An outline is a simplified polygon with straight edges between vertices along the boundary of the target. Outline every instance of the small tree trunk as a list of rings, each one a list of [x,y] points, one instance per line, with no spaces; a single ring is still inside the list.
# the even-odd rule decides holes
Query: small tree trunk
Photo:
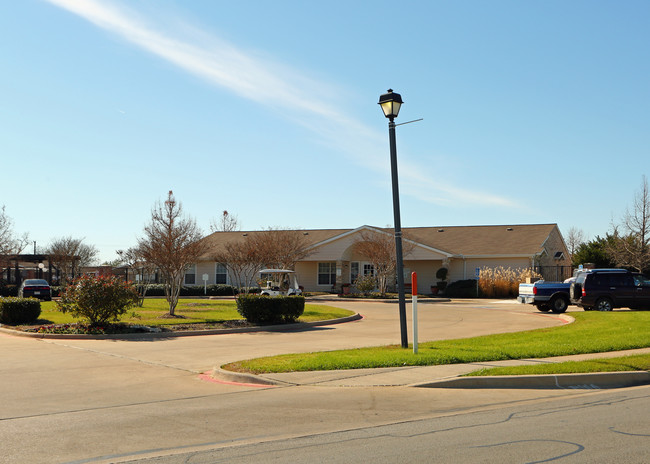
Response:
[[[166,298],[169,304],[169,316],[175,316],[175,309],[178,302],[181,285],[183,274],[178,275],[170,277],[168,285],[164,288],[166,288]]]

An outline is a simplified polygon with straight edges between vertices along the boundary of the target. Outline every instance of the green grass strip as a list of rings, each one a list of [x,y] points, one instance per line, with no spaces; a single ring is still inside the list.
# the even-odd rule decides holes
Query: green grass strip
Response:
[[[399,345],[324,352],[293,354],[253,359],[225,365],[224,369],[254,373],[272,373],[300,371],[435,365],[529,358],[539,358],[588,353],[614,351],[650,347],[650,312],[632,311],[615,311],[611,312],[576,312],[571,314],[575,319],[574,323],[562,326],[537,330],[460,339],[420,343],[418,355],[413,354],[411,349],[402,349]]]
[[[523,375],[559,374],[582,373],[612,372],[635,371],[650,371],[650,354],[645,354],[641,355],[636,355],[610,358],[606,358],[583,361],[570,361],[566,362],[491,368],[483,369],[467,374],[469,376]]]
[[[163,298],[145,299],[142,307],[131,308],[124,316],[120,318],[120,322],[131,324],[138,324],[156,327],[168,325],[215,323],[236,320],[243,320],[242,316],[237,312],[235,300],[180,299],[175,312],[180,318],[167,318],[163,317],[168,313],[168,302]],[[309,322],[327,320],[350,316],[355,312],[324,305],[306,304],[304,314],[299,318],[299,322]],[[41,302],[41,314],[37,323],[42,325],[51,324],[71,324],[77,322],[70,314],[64,314],[58,311],[56,302]]]

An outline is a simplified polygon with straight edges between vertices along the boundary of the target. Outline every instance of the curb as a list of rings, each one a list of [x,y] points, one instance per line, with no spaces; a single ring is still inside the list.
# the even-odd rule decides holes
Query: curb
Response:
[[[603,389],[629,387],[650,384],[650,371],[631,371],[624,372],[539,375],[467,377],[460,377],[431,382],[409,385],[418,388],[452,388],[465,389],[482,388],[507,389]]]
[[[296,386],[297,384],[267,379],[258,375],[252,374],[229,371],[216,367],[211,371],[211,377],[216,380],[245,384],[251,384],[273,386]]]
[[[291,324],[221,329],[193,330],[172,332],[150,332],[115,334],[94,335],[84,334],[57,334],[26,332],[10,329],[0,326],[0,333],[4,333],[9,335],[41,339],[95,339],[99,340],[108,339],[151,339],[184,337],[189,336],[212,335],[239,333],[264,332],[293,331],[297,331],[313,327],[332,325],[355,321],[363,318],[360,314],[356,314],[342,318],[322,321],[306,322]]]

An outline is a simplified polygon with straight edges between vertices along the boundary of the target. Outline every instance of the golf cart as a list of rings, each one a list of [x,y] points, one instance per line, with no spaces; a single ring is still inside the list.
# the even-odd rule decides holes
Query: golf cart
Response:
[[[282,295],[282,296],[301,295],[303,291],[299,288],[296,276],[294,271],[281,269],[264,269],[260,271],[260,277],[261,295],[277,296]]]

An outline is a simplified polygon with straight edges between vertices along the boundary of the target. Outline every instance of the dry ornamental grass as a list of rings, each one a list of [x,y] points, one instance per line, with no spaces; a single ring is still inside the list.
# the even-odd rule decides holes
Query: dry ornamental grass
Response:
[[[483,267],[480,272],[479,285],[480,290],[483,296],[490,298],[517,297],[518,293],[519,283],[523,282],[530,277],[541,278],[541,276],[530,269],[503,267],[502,266],[494,268]]]

